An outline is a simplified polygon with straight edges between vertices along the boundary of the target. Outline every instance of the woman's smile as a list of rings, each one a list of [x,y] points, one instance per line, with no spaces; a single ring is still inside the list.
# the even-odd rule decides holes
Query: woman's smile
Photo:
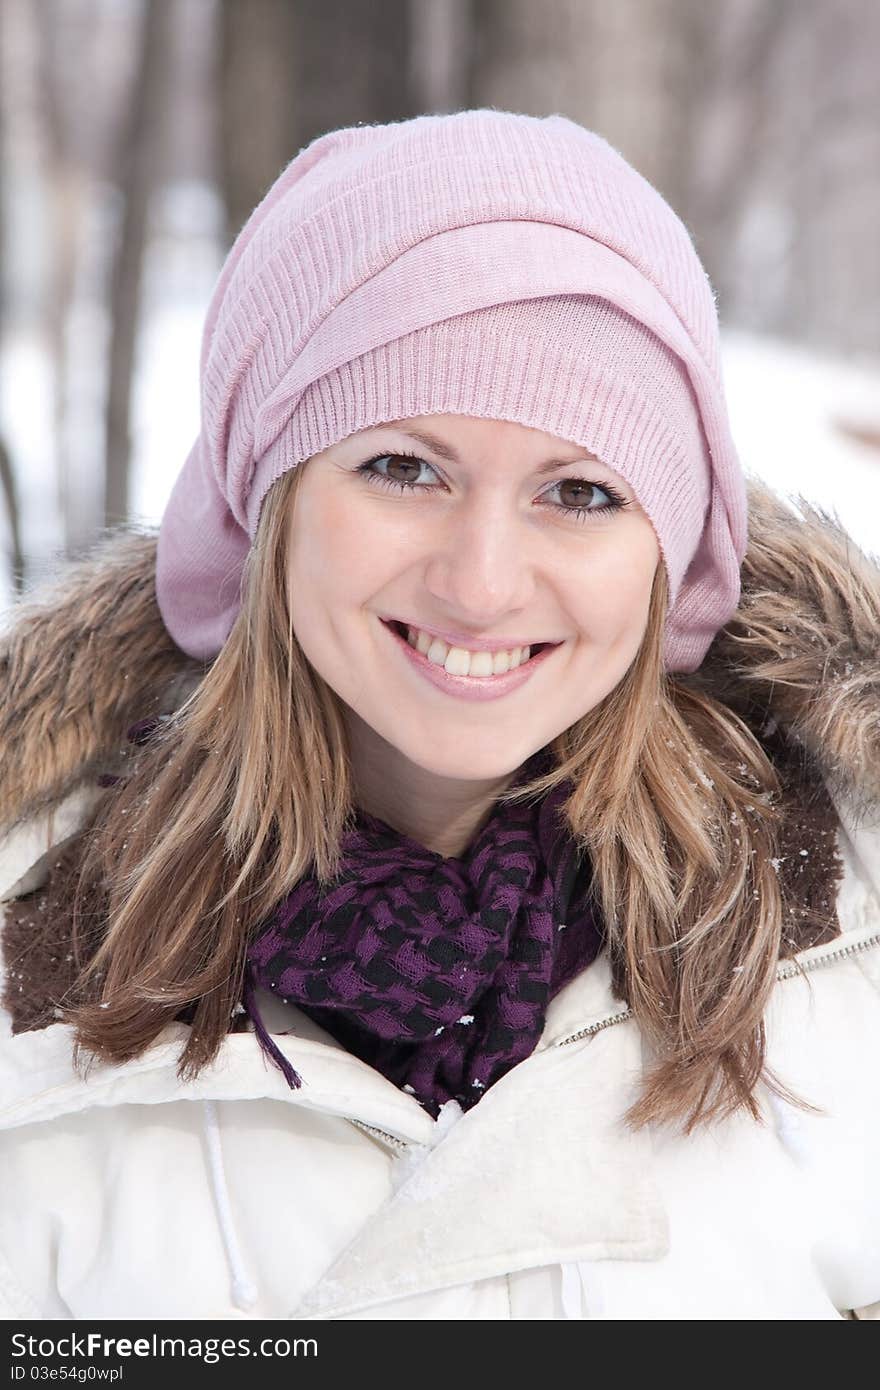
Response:
[[[492,652],[485,651],[468,653],[466,649],[448,646],[441,638],[430,639],[423,631],[417,635],[405,624],[394,621],[380,620],[398,650],[414,671],[444,693],[466,700],[494,700],[509,694],[523,686],[561,644],[542,644]]]

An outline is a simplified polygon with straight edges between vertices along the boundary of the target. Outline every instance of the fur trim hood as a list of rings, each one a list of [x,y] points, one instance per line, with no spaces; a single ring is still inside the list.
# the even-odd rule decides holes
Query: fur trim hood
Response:
[[[788,954],[838,933],[834,904],[842,867],[835,847],[836,802],[857,820],[880,799],[880,562],[860,550],[836,518],[797,496],[794,509],[758,480],[749,479],[749,542],[742,570],[742,595],[736,614],[715,639],[698,671],[678,678],[708,692],[737,712],[757,735],[779,771],[786,800],[781,876],[790,927],[785,940]],[[109,532],[83,556],[68,561],[11,609],[0,645],[2,696],[0,703],[0,824],[5,835],[116,766],[132,723],[174,708],[207,670],[175,646],[162,621],[155,598],[156,531],[129,526]],[[48,884],[55,910],[44,900],[38,916],[33,893],[7,909],[4,943],[7,959],[28,956],[42,982],[58,950],[58,933],[67,887],[63,874]],[[48,1024],[45,986],[17,990],[15,1029]],[[827,925],[817,934],[817,913]]]

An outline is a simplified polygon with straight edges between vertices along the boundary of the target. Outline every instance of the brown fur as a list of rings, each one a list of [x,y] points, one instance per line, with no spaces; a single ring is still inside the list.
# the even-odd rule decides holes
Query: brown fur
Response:
[[[756,733],[781,776],[785,811],[779,873],[787,911],[783,956],[837,934],[835,900],[841,869],[834,842],[836,815],[824,783],[857,812],[880,799],[880,567],[857,548],[835,519],[798,498],[799,517],[759,482],[749,482],[750,535],[739,610],[714,642],[698,672],[685,679],[733,708]],[[73,789],[119,766],[128,726],[146,715],[174,707],[181,690],[205,669],[177,649],[163,625],[155,599],[155,534],[124,528],[105,536],[86,557],[68,563],[60,577],[19,603],[0,646],[4,691],[0,712],[0,822],[8,829],[58,802]],[[54,1020],[56,1004],[76,975],[69,939],[71,897],[81,851],[77,841],[60,851],[45,886],[7,906],[5,914],[6,1006],[12,1014],[14,1032],[47,1026]]]
[[[112,761],[125,741],[125,729],[137,719],[173,704],[177,684],[204,669],[178,649],[165,628],[155,598],[156,535],[124,527],[104,535],[86,556],[67,564],[53,580],[25,597],[12,611],[10,627],[0,640],[0,679],[4,696],[0,702],[0,826],[7,830],[56,803],[83,781],[91,780],[108,760]]]

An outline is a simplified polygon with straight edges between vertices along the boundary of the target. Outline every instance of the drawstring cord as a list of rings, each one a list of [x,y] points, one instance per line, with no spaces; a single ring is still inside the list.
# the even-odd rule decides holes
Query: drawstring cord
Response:
[[[800,1166],[808,1163],[809,1149],[801,1116],[797,1111],[770,1088],[766,1086],[766,1092],[769,1108],[777,1135],[783,1147]]]
[[[258,1299],[258,1291],[245,1266],[234,1223],[223,1158],[216,1105],[214,1101],[206,1100],[201,1104],[209,1168],[217,1213],[232,1283],[232,1302],[244,1311],[252,1307]],[[253,1024],[260,1048],[282,1072],[291,1088],[299,1088],[302,1083],[300,1076],[273,1041],[261,1017],[255,1000],[250,972],[245,971],[242,1006]]]
[[[561,1275],[561,1299],[564,1319],[583,1319],[582,1302],[582,1288],[577,1263],[562,1263],[560,1267]]]
[[[601,1318],[603,1311],[603,1301],[601,1293],[595,1282],[589,1275],[590,1266],[584,1262],[568,1262],[560,1264],[561,1280],[561,1300],[564,1319],[573,1319],[577,1320]]]
[[[209,1167],[216,1207],[228,1265],[232,1279],[232,1302],[243,1311],[251,1308],[257,1300],[258,1292],[255,1284],[248,1274],[242,1255],[234,1225],[221,1146],[218,1120],[215,1101],[205,1099],[202,1110]]]

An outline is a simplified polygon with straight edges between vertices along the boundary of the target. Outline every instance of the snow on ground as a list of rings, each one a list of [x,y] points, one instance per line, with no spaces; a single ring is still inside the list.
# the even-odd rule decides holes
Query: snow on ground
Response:
[[[859,366],[754,335],[729,331],[723,336],[722,367],[733,432],[743,469],[764,478],[777,493],[792,498],[801,492],[809,501],[835,513],[860,547],[880,559],[880,358]],[[873,447],[854,436],[872,430],[877,442]]]

